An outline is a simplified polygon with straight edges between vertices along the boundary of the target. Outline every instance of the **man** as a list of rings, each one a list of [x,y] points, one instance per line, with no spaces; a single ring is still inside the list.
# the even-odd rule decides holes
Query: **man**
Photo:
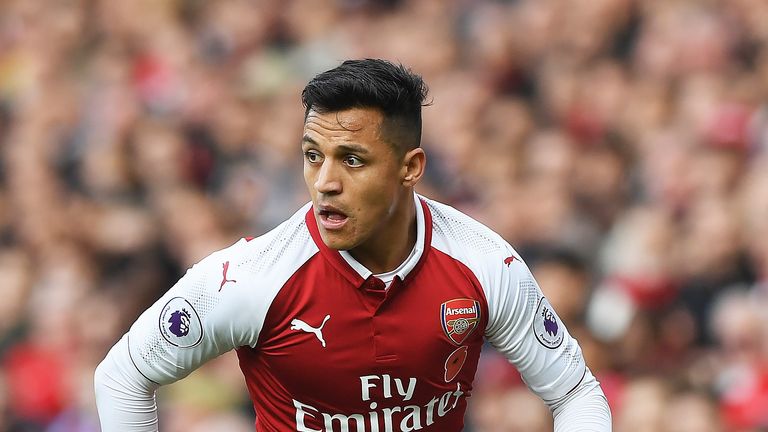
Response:
[[[422,79],[403,67],[380,60],[349,61],[314,78],[301,93],[306,110],[303,139],[304,175],[312,200],[284,223],[261,237],[243,240],[202,260],[138,319],[127,334],[115,345],[96,371],[96,395],[103,431],[153,431],[157,429],[154,390],[187,375],[209,359],[235,348],[257,416],[256,431],[460,431],[483,341],[487,339],[518,368],[531,389],[553,409],[556,431],[610,430],[610,411],[598,383],[586,366],[579,347],[550,306],[519,256],[501,237],[457,210],[415,194],[414,188],[424,173],[426,158],[420,145],[421,111],[427,92]]]

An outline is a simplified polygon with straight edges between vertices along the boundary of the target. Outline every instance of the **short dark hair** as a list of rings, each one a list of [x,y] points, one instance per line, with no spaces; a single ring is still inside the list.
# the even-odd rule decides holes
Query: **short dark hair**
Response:
[[[422,126],[421,108],[425,105],[428,89],[422,78],[401,64],[396,64],[380,59],[345,60],[340,66],[317,75],[306,86],[302,92],[302,102],[305,108],[305,121],[310,109],[320,113],[341,111],[352,108],[375,108],[382,112],[384,119],[382,123],[383,137],[403,152],[420,146]]]

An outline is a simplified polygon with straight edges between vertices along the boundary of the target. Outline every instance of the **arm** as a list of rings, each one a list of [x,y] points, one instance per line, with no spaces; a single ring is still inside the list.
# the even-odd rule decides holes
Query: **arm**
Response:
[[[94,382],[97,407],[100,417],[102,431],[120,431],[152,432],[158,430],[157,414],[154,394],[159,385],[145,378],[131,361],[128,346],[126,334],[112,349],[96,369]]]
[[[97,407],[103,432],[119,431],[142,432],[158,430],[154,392],[160,386],[174,382],[186,376],[207,361],[238,346],[255,343],[259,322],[248,322],[243,318],[251,315],[242,311],[250,306],[243,298],[246,278],[241,278],[242,284],[229,283],[221,290],[223,263],[229,262],[227,277],[236,281],[239,271],[235,257],[242,241],[227,249],[214,253],[194,266],[161,298],[138,318],[129,331],[110,351],[95,371],[95,388]]]
[[[490,282],[486,288],[489,313],[489,319],[486,336],[490,343],[517,367],[529,388],[543,399],[552,411],[557,432],[576,431],[611,431],[610,410],[599,384],[587,367],[577,341],[571,336],[548,302],[525,264],[516,258],[504,266],[502,257],[495,262],[489,263],[486,278]],[[510,248],[509,255],[517,256]]]
[[[608,403],[597,381],[587,368],[585,378],[581,384],[561,399],[547,403],[554,415],[554,432],[564,432],[577,430],[600,431],[611,431],[611,415]]]

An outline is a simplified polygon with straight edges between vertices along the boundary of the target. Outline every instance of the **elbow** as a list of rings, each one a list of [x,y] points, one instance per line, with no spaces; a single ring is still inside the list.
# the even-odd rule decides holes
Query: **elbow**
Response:
[[[94,371],[94,388],[97,400],[102,396],[106,396],[113,393],[128,394],[144,397],[151,397],[159,385],[142,375],[131,359],[126,338],[123,338],[107,353],[105,357],[97,366]]]
[[[108,371],[108,364],[110,360],[109,354],[107,357],[100,362],[95,369],[93,378],[94,380],[94,389],[97,399],[98,399],[99,394],[103,392],[108,387],[108,383],[110,378]]]

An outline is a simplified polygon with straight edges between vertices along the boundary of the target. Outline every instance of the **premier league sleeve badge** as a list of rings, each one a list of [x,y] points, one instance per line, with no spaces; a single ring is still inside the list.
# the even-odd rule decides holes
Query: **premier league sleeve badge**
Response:
[[[547,348],[552,349],[556,349],[562,344],[564,337],[564,331],[563,326],[546,297],[542,297],[539,302],[533,322],[533,331],[538,341]]]
[[[160,314],[159,323],[159,330],[165,340],[175,346],[182,348],[187,348],[197,345],[202,339],[202,324],[197,312],[187,300],[181,297],[174,297],[164,306]]]

